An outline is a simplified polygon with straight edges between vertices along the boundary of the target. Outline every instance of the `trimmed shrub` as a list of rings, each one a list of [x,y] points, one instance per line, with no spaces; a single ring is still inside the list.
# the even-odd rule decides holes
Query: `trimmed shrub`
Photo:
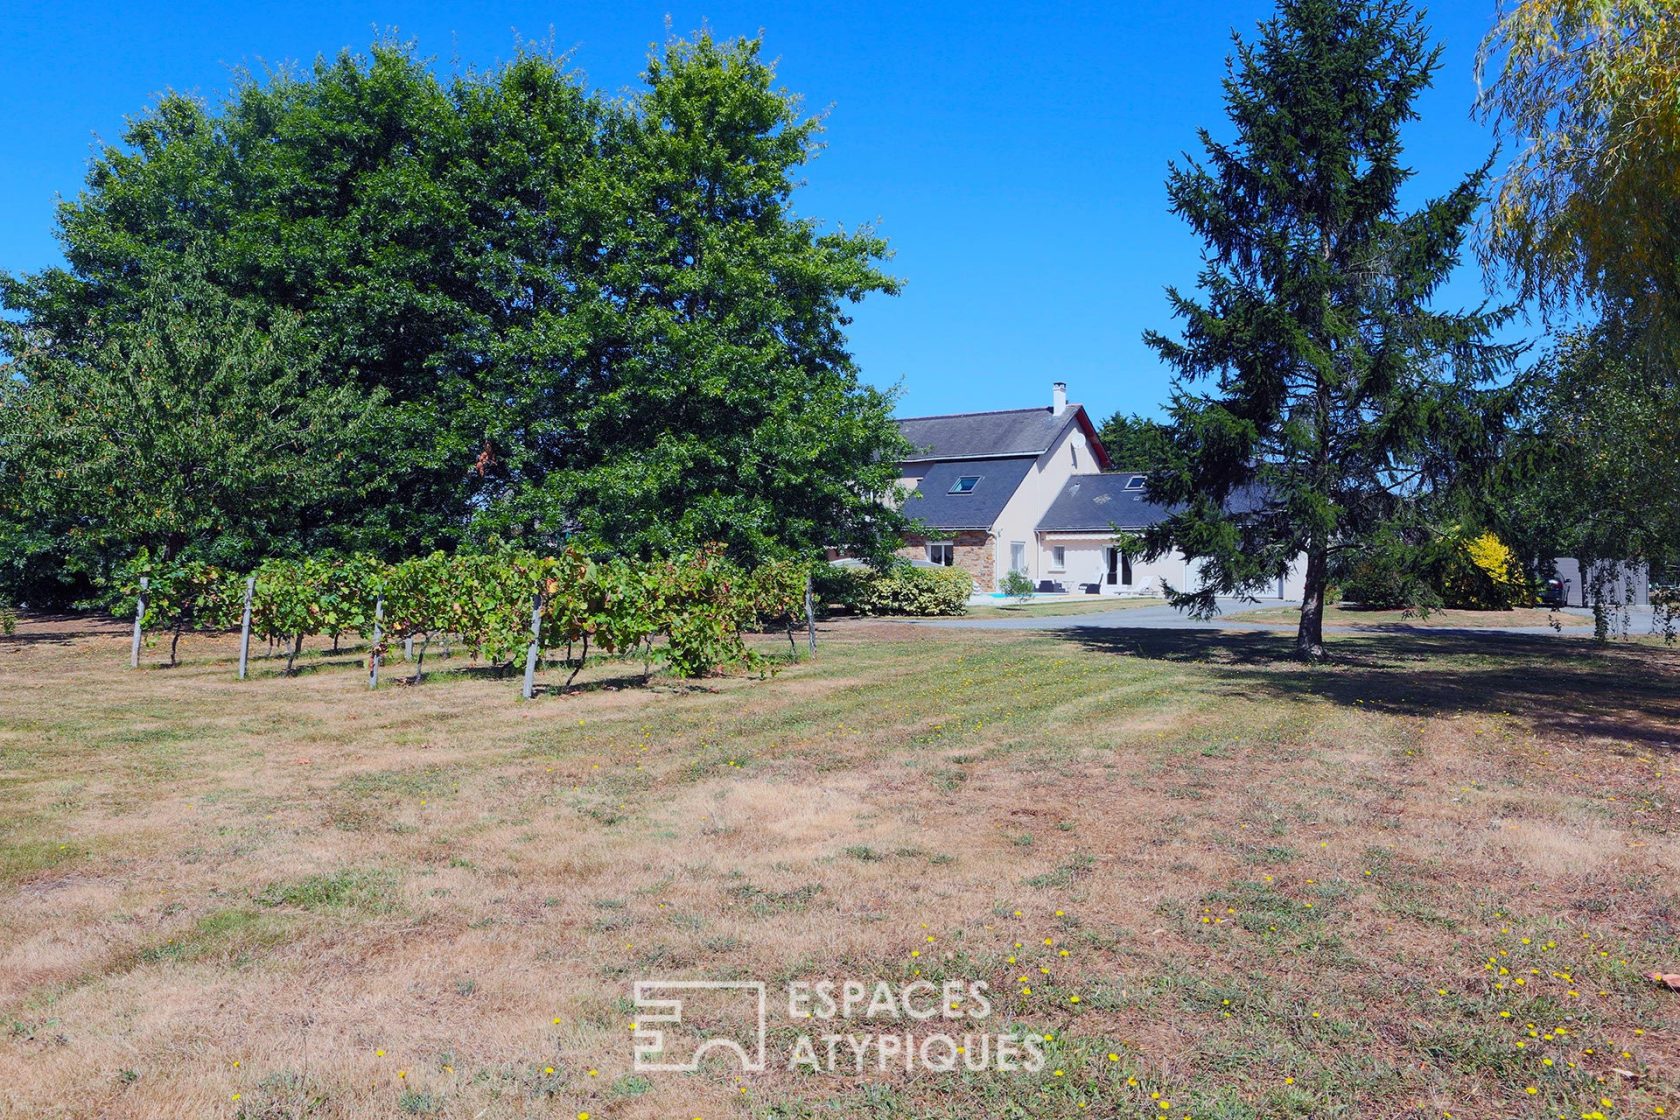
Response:
[[[814,576],[814,589],[819,599],[825,604],[868,615],[947,616],[963,614],[974,584],[966,571],[954,568],[919,568],[906,563],[893,565],[883,570],[826,566]]]

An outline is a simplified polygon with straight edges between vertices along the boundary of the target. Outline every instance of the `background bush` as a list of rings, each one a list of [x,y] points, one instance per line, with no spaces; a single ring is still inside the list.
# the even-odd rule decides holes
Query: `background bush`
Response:
[[[1509,610],[1535,603],[1537,585],[1512,550],[1493,533],[1453,527],[1431,540],[1417,545],[1392,534],[1380,535],[1342,575],[1341,592],[1343,599],[1374,609],[1432,610],[1444,607],[1477,610]]]
[[[1444,537],[1440,543],[1438,567],[1442,601],[1449,607],[1479,610],[1509,610],[1533,605],[1536,599],[1535,583],[1511,549],[1492,533],[1484,531],[1478,534],[1458,533]]]
[[[1427,610],[1441,608],[1442,600],[1429,571],[1427,551],[1408,542],[1395,533],[1382,533],[1374,539],[1370,548],[1361,554],[1341,576],[1340,598],[1371,609]]]
[[[822,566],[814,576],[814,592],[825,606],[837,606],[854,613],[869,615],[948,616],[964,614],[968,598],[973,591],[973,580],[966,571],[954,568],[918,568],[905,562],[879,570],[867,567],[841,568],[830,565]]]

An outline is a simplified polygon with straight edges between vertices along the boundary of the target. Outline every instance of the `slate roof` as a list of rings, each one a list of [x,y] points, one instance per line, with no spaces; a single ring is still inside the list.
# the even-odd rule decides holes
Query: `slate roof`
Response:
[[[926,473],[903,507],[904,515],[923,522],[928,528],[948,530],[973,529],[989,531],[1034,464],[1035,456],[1023,455],[1015,458],[956,459],[929,464]],[[971,493],[963,494],[948,493],[956,480],[964,476],[979,476]]]
[[[1069,478],[1038,524],[1037,530],[1043,532],[1098,532],[1106,534],[1116,529],[1131,531],[1150,527],[1162,521],[1172,512],[1170,508],[1149,502],[1142,489],[1127,489],[1131,480],[1146,477],[1138,472],[1120,472],[1111,474],[1079,475]],[[1261,508],[1260,491],[1251,488],[1234,493],[1227,506],[1234,512],[1248,512]]]
[[[904,461],[910,463],[960,459],[997,458],[1023,455],[1036,456],[1047,450],[1070,424],[1081,421],[1088,429],[1090,424],[1081,406],[1070,404],[1059,417],[1048,408],[1041,408],[909,418],[896,421],[901,432],[914,449]]]

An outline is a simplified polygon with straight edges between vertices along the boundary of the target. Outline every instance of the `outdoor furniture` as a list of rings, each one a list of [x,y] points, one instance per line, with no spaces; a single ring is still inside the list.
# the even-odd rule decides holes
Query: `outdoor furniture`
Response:
[[[1049,580],[1041,580],[1037,586],[1038,593],[1050,593],[1061,594],[1065,593],[1065,587],[1063,584]]]

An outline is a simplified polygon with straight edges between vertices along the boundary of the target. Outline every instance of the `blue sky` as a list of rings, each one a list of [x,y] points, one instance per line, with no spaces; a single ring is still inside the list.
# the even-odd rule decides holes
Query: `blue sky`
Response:
[[[827,115],[826,144],[796,202],[801,213],[832,224],[875,223],[895,246],[892,270],[908,282],[903,294],[857,307],[850,338],[867,380],[902,389],[901,415],[1047,404],[1051,380],[1064,380],[1099,419],[1117,408],[1153,415],[1166,397],[1171,378],[1139,339],[1145,328],[1170,329],[1162,287],[1194,282],[1199,245],[1167,210],[1163,183],[1168,160],[1193,144],[1197,125],[1222,131],[1219,84],[1232,27],[1247,33],[1272,9],[1268,3],[870,5],[765,3],[435,4],[95,3],[8,0],[0,67],[0,269],[28,272],[62,260],[52,230],[54,198],[79,191],[96,138],[115,139],[124,119],[168,87],[219,100],[234,68],[366,48],[377,32],[394,28],[446,71],[454,61],[485,66],[510,55],[516,38],[551,38],[600,89],[633,87],[649,49],[667,34],[707,26],[720,35],[763,33],[783,83]],[[1495,14],[1493,0],[1441,5],[1429,21],[1446,50],[1443,67],[1408,136],[1413,201],[1446,191],[1492,149],[1489,133],[1470,119],[1475,47]],[[1469,260],[1444,295],[1450,305],[1472,305],[1484,298],[1481,274]]]

